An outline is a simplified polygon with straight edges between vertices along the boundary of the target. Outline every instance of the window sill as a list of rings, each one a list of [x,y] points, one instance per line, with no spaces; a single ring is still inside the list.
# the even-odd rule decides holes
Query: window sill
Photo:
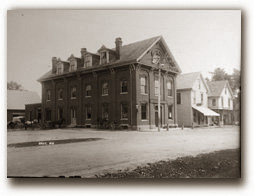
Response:
[[[141,93],[141,95],[149,95],[146,93]]]
[[[86,119],[86,121],[91,121],[91,119]]]
[[[58,101],[62,101],[64,99],[58,99]]]
[[[78,99],[75,97],[71,97],[71,101],[72,100]]]
[[[102,94],[102,96],[108,96],[108,94]]]
[[[46,100],[46,102],[50,102],[52,100]]]
[[[119,94],[128,94],[128,92],[122,92]]]
[[[128,120],[128,118],[122,118],[119,120]]]
[[[84,96],[87,98],[91,98],[93,96]]]
[[[148,119],[142,119],[144,120],[141,119],[142,122],[148,121]]]

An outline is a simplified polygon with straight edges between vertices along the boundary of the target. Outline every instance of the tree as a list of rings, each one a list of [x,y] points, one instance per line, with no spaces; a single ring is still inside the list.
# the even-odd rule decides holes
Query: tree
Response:
[[[227,74],[223,68],[217,68],[213,71],[215,72],[211,72],[212,76],[211,80],[214,81],[229,80],[230,80],[230,75]]]
[[[236,69],[235,68],[232,74],[227,74],[223,68],[217,68],[213,71],[215,72],[211,72],[212,76],[211,80],[214,81],[228,80],[230,86],[233,92],[238,94],[239,97],[240,95],[240,71]]]
[[[23,90],[23,89],[22,85],[17,83],[18,82],[11,81],[9,82],[7,82],[7,89],[10,90]]]

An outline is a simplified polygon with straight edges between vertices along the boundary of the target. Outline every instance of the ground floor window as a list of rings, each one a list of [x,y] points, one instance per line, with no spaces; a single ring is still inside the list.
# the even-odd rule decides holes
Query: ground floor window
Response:
[[[58,120],[64,119],[63,118],[63,109],[62,108],[58,108]]]
[[[121,119],[126,119],[124,120],[128,119],[128,104],[121,104]]]
[[[109,108],[108,104],[104,104],[102,108],[102,118],[108,120],[109,114]]]
[[[86,110],[86,119],[89,120],[91,119],[92,114],[92,110],[91,105],[87,105]]]
[[[51,121],[51,110],[46,110],[46,121]]]
[[[142,120],[146,120],[147,118],[147,104],[141,104],[141,118]]]
[[[172,110],[173,108],[171,104],[169,107],[168,105],[168,119],[173,119],[172,111],[174,110]]]

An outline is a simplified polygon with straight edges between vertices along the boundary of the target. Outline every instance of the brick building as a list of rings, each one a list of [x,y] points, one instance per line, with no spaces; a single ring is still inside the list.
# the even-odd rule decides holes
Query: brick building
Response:
[[[89,52],[86,48],[81,48],[81,58],[71,55],[66,62],[56,57],[52,57],[52,69],[41,77],[38,81],[42,84],[42,122],[58,120],[64,118],[67,125],[75,126],[78,125],[96,127],[102,119],[110,123],[114,123],[118,127],[122,126],[134,129],[152,128],[158,125],[158,65],[154,62],[160,59],[161,71],[161,123],[163,125],[177,123],[176,106],[176,77],[181,71],[162,36],[159,36],[126,45],[122,45],[122,38],[116,38],[115,43],[115,48],[111,49],[103,45],[96,53]]]
[[[25,117],[25,105],[28,104],[40,103],[41,101],[40,97],[39,96],[36,92],[34,92],[23,90],[7,90],[7,121],[12,121],[14,116],[15,117],[21,116]]]

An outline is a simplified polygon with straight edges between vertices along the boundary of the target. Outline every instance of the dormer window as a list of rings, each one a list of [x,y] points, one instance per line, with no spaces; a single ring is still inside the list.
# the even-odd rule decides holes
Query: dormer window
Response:
[[[109,55],[108,51],[103,51],[102,53],[101,51],[100,58],[100,64],[105,64],[109,62]]]
[[[68,60],[69,60],[70,64],[69,72],[70,71],[76,71],[77,69],[77,61],[75,57],[73,56],[75,55],[71,55]]]
[[[84,64],[85,68],[90,67],[92,67],[92,55],[88,54],[85,56],[85,60]]]
[[[62,74],[63,72],[63,64],[61,63],[57,65],[56,75],[57,74]]]
[[[76,64],[76,62],[74,61],[72,62],[70,62],[70,71],[75,71],[77,69]]]

